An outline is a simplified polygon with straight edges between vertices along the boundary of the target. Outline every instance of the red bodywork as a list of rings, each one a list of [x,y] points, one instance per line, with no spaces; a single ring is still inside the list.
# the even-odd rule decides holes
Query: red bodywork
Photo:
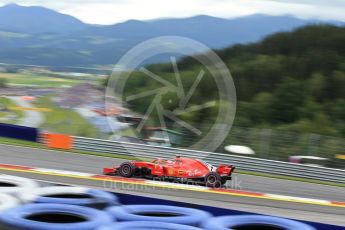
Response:
[[[217,168],[202,161],[201,160],[188,158],[176,157],[174,160],[156,159],[151,162],[133,161],[130,162],[135,168],[137,172],[139,172],[137,176],[143,176],[141,172],[149,172],[149,176],[156,177],[176,178],[195,179],[202,179],[211,172],[217,173],[222,179],[226,181],[231,179],[231,175],[235,168],[234,166],[230,165],[221,165]],[[121,166],[116,166],[112,168],[104,168],[103,173],[107,175],[118,175],[118,171]]]

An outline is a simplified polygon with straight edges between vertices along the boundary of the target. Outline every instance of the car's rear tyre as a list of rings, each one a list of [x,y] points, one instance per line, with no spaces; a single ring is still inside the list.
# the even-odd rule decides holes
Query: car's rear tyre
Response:
[[[224,186],[227,182],[228,179],[226,178],[221,178],[221,185]]]
[[[129,162],[125,162],[121,164],[119,168],[119,172],[120,176],[125,177],[127,177],[128,178],[133,176],[135,172],[135,165],[134,167],[133,163]]]
[[[219,174],[215,172],[209,172],[205,177],[205,185],[208,187],[217,188],[221,186],[221,178]]]

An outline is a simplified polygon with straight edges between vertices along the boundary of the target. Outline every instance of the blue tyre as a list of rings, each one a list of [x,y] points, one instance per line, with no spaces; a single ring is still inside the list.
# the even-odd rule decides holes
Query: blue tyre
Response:
[[[107,213],[99,210],[86,207],[82,207],[73,205],[51,204],[28,204],[7,210],[0,215],[0,229],[19,230],[68,230],[72,229],[79,230],[90,230],[97,229],[100,225],[108,224],[114,221]]]
[[[102,209],[109,206],[118,205],[119,203],[118,198],[114,194],[107,192],[99,190],[94,189],[90,189],[81,187],[54,186],[52,187],[46,187],[31,191],[30,193],[22,194],[19,198],[26,202],[39,203],[47,203],[66,204],[83,206],[97,208]]]
[[[153,230],[157,229],[162,230],[201,230],[201,228],[196,227],[192,226],[177,224],[170,223],[166,223],[162,224],[162,222],[142,221],[134,221],[130,222],[126,222],[116,223],[106,226],[102,227],[96,230],[146,230]]]
[[[209,219],[213,216],[207,212],[200,210],[189,208],[161,205],[127,205],[125,206],[121,206],[108,208],[106,211],[118,221],[146,221],[163,222],[179,224],[195,226],[199,226],[205,219]]]
[[[205,221],[202,227],[207,230],[225,230],[241,228],[250,227],[253,229],[258,228],[258,229],[269,226],[273,228],[288,230],[295,230],[299,229],[308,230],[315,230],[314,228],[306,224],[293,220],[276,217],[267,216],[259,215],[236,215],[232,216],[228,216],[216,217],[209,220]]]

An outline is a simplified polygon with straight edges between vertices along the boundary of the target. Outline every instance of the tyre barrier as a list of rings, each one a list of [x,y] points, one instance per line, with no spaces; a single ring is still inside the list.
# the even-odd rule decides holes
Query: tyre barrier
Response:
[[[191,208],[163,205],[126,205],[124,206],[112,207],[105,210],[118,221],[146,221],[163,222],[179,224],[195,226],[199,226],[205,219],[209,219],[213,216],[211,214],[205,211],[200,210]]]
[[[17,207],[15,206],[19,205],[19,201],[15,198],[12,196],[8,194],[2,193],[0,193],[0,213],[10,208]]]
[[[200,230],[202,229],[197,227],[186,225],[176,224],[170,223],[166,223],[162,224],[162,222],[144,221],[133,221],[131,222],[124,222],[116,223],[98,228],[97,230],[148,230],[196,230]]]
[[[100,190],[92,189],[81,187],[54,186],[53,186],[51,187],[45,187],[33,190],[30,193],[22,194],[19,197],[21,200],[27,203],[47,203],[66,204],[83,206],[101,209],[111,206],[119,205],[118,198],[114,194]]]
[[[111,193],[100,190],[78,187],[61,186],[39,187],[39,184],[33,180],[19,177],[4,175],[0,174],[0,230],[65,230],[70,229],[91,230],[95,229],[100,230],[127,229],[164,229],[168,230],[181,229],[191,230],[204,229],[220,230],[239,229],[253,229],[290,230],[294,229],[315,230],[313,227],[301,222],[277,217],[258,215],[241,215],[214,217],[208,212],[197,209],[173,206],[161,205],[131,205],[119,206],[120,204],[117,196]],[[20,206],[17,206],[23,203],[33,203]],[[93,208],[106,209],[102,211]]]
[[[36,181],[29,179],[20,177],[4,175],[0,175],[0,193],[9,193],[14,194],[19,193],[26,192],[39,187],[39,185]]]
[[[246,228],[255,229],[263,229],[268,228],[272,230],[295,230],[299,229],[308,230],[316,230],[316,229],[306,224],[296,221],[288,219],[276,217],[269,216],[253,215],[236,215],[232,216],[226,216],[216,217],[206,221],[202,225],[202,227],[207,230],[218,230],[241,229],[248,229]]]
[[[69,230],[73,229],[80,230],[93,230],[102,225],[111,223],[114,220],[105,212],[90,208],[73,205],[55,204],[28,204],[14,208],[9,209],[0,214],[0,229],[13,230]]]

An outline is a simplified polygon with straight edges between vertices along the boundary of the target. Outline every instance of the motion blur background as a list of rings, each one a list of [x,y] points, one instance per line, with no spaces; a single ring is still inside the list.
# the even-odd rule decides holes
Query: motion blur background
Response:
[[[140,133],[136,129],[153,99],[149,97],[122,105],[115,103],[109,110],[104,106],[105,87],[116,63],[128,50],[137,44],[150,38],[167,35],[178,35],[196,40],[215,50],[230,70],[235,84],[237,97],[237,112],[232,129],[216,152],[240,154],[229,150],[228,146],[245,146],[253,150],[247,153],[254,157],[345,169],[345,28],[345,1],[224,1],[220,0],[182,1],[167,4],[168,1],[101,1],[97,3],[85,1],[16,1],[17,4],[0,0],[0,122],[40,128],[46,131],[72,135],[176,147],[187,147],[201,138],[166,118],[166,126],[162,127],[154,113]],[[179,116],[183,121],[205,132],[213,125],[220,105],[218,91],[211,74],[207,72],[196,89],[187,107]],[[184,88],[189,90],[202,66],[193,57],[178,56],[178,65]],[[136,69],[127,82],[125,92],[127,96],[155,89],[159,84]],[[157,56],[142,64],[150,71],[175,84],[173,67],[166,56]],[[179,103],[177,95],[168,94],[162,101],[162,107],[173,110]],[[111,118],[115,132],[110,128],[107,116]],[[0,142],[9,142],[4,138],[0,138]]]

